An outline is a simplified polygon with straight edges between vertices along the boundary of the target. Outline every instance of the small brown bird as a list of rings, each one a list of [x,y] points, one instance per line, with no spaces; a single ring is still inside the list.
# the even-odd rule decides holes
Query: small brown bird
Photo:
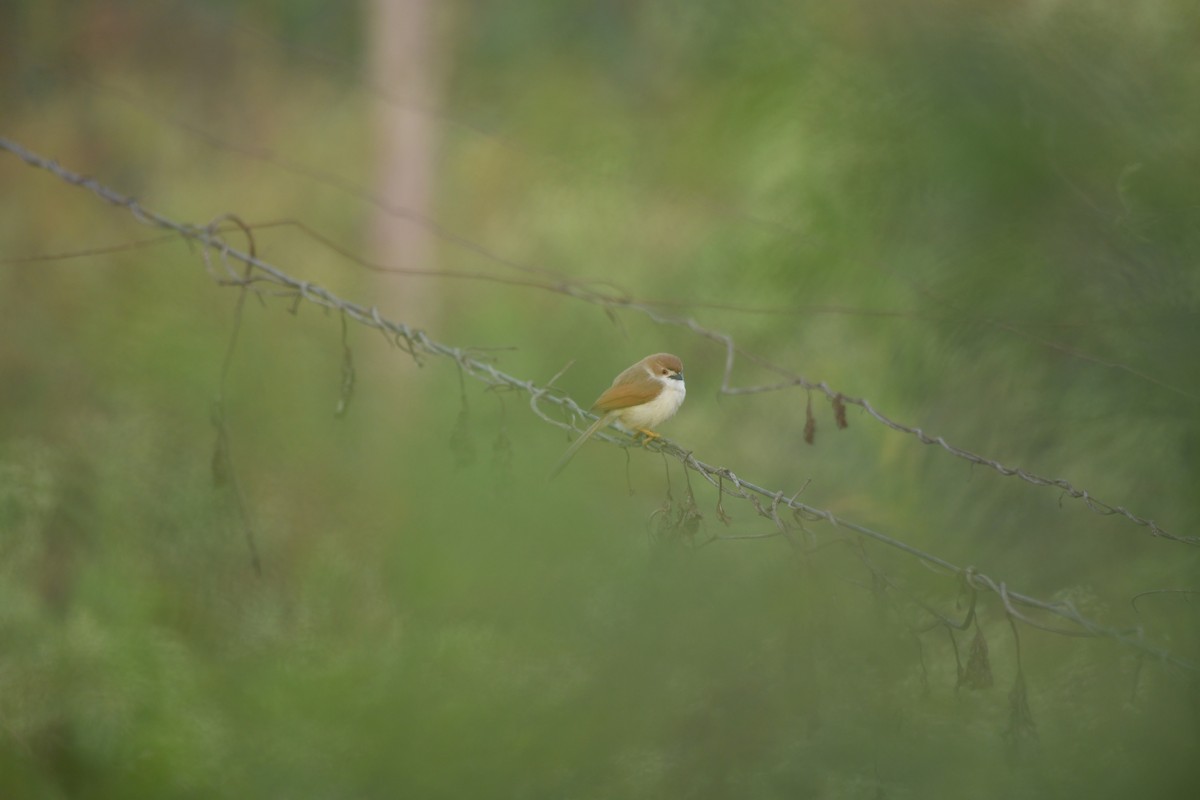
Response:
[[[626,369],[615,378],[612,384],[594,403],[591,410],[600,416],[570,447],[551,472],[551,477],[557,475],[569,462],[584,442],[603,427],[615,423],[627,431],[640,433],[651,439],[660,436],[651,429],[664,422],[677,412],[686,395],[682,362],[678,357],[664,352],[647,357]]]

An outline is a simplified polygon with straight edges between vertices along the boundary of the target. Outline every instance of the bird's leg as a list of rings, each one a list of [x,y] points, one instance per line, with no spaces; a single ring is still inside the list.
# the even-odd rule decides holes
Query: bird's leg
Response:
[[[642,444],[644,447],[652,440],[661,438],[661,435],[647,428],[637,428],[635,431],[643,437]]]

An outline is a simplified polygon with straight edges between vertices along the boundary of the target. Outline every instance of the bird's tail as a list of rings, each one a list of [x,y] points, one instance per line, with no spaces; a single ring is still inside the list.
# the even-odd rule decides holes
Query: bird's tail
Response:
[[[582,445],[599,430],[613,420],[614,416],[609,414],[603,414],[592,423],[569,447],[551,471],[549,476],[550,480],[557,476],[567,465]]]

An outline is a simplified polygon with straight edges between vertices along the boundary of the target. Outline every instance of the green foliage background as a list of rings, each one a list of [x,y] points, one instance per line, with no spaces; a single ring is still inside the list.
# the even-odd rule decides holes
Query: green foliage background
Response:
[[[1014,723],[1015,641],[997,598],[979,602],[993,686],[958,689],[953,646],[911,599],[960,615],[957,583],[874,545],[866,555],[910,594],[882,591],[851,547],[835,544],[799,555],[780,539],[701,542],[774,530],[747,506],[727,501],[722,525],[711,487],[692,481],[703,520],[695,538],[654,535],[669,483],[657,456],[592,444],[553,485],[544,476],[567,442],[516,398],[461,384],[453,364],[414,364],[371,331],[349,329],[359,379],[349,415],[337,420],[342,351],[340,319],[280,298],[248,303],[226,390],[231,450],[264,569],[256,576],[231,496],[212,487],[212,408],[237,299],[183,242],[42,262],[19,258],[132,242],[153,234],[121,212],[6,155],[0,163],[0,789],[3,797],[1185,797],[1199,785],[1200,706],[1195,678],[1109,643],[1021,629],[1021,666],[1034,728]],[[1189,2],[1018,2],[455,2],[438,5],[440,80],[437,222],[506,259],[600,281],[734,335],[743,347],[990,458],[1059,478],[1190,537],[1200,514],[1200,234],[1197,15]],[[0,11],[0,133],[173,217],[198,224],[230,211],[248,220],[296,219],[362,253],[371,206],[245,151],[264,151],[370,188],[373,117],[384,100],[363,83],[365,8],[334,3],[61,2],[7,2]],[[1199,588],[1197,550],[918,443],[852,411],[844,432],[818,397],[816,442],[804,444],[804,393],[719,396],[724,352],[702,337],[544,292],[447,280],[430,334],[451,344],[493,347],[502,370],[543,382],[574,360],[558,384],[586,403],[624,366],[657,349],[682,355],[690,399],[664,432],[706,460],[906,541],[1040,597],[1072,600],[1082,612],[1199,661],[1195,597],[1138,591]],[[422,279],[370,274],[288,227],[258,232],[263,257],[350,299],[382,307]],[[512,276],[505,266],[443,241],[440,268]],[[736,383],[771,383],[777,376],[741,361]],[[685,496],[684,474],[669,468],[671,497]],[[957,636],[964,665],[973,634]]]

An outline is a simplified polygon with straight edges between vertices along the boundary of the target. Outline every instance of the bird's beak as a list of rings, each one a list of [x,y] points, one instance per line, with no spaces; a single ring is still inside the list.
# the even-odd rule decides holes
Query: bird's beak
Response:
[[[669,376],[670,379],[682,381],[684,380],[684,376],[682,372],[672,373]]]

